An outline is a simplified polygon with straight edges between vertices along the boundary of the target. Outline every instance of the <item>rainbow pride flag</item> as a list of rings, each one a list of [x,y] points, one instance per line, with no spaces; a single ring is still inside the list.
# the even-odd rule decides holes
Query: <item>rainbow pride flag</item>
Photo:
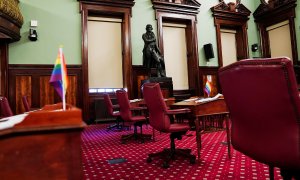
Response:
[[[205,85],[204,90],[207,95],[207,97],[210,97],[210,94],[212,90],[211,80],[211,76],[207,76],[207,79]]]
[[[65,111],[65,98],[67,86],[68,86],[67,71],[65,60],[62,47],[60,47],[59,50],[54,67],[50,80],[50,83],[54,88],[62,99],[64,108]]]

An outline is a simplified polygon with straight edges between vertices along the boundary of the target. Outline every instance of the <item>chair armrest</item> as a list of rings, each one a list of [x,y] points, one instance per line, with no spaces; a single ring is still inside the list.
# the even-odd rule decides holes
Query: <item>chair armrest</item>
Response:
[[[130,107],[130,110],[134,111],[135,110],[146,110],[148,108],[146,107]]]
[[[115,109],[118,109],[119,107],[119,105],[117,104],[112,106],[114,110]]]
[[[187,108],[183,108],[181,109],[171,109],[166,111],[166,114],[170,115],[173,114],[174,115],[175,114],[179,114],[190,113],[191,111],[191,110]]]

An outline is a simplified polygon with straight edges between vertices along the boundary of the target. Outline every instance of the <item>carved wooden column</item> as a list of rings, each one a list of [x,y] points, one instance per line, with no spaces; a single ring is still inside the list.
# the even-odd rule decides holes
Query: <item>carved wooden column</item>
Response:
[[[8,97],[8,75],[7,77],[8,71],[8,44],[12,42],[14,42],[20,40],[21,36],[20,35],[20,30],[22,26],[23,22],[23,18],[22,16],[18,5],[19,1],[17,0],[0,0],[0,67],[1,78],[0,89],[0,95]]]
[[[295,65],[300,64],[298,60],[297,44],[296,40],[295,23],[294,21],[295,17],[295,9],[297,0],[274,0],[266,2],[266,0],[261,0],[261,4],[258,7],[253,14],[259,30],[261,38],[262,56],[265,57],[271,57],[270,46],[269,41],[269,37],[268,33],[266,29],[270,26],[284,21],[288,20],[289,23],[290,33],[292,52],[292,56],[294,66]]]

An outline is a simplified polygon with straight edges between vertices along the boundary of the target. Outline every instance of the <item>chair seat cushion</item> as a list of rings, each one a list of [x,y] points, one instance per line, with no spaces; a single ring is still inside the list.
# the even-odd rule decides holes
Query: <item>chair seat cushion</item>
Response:
[[[113,112],[113,116],[117,117],[115,116],[120,116],[120,112],[118,111],[115,111]]]
[[[173,132],[188,131],[190,128],[191,127],[187,124],[182,124],[174,123],[176,124],[171,124],[169,130],[167,131],[172,133]]]
[[[145,116],[132,116],[130,121],[138,122],[139,121],[145,121],[146,117],[145,119]]]

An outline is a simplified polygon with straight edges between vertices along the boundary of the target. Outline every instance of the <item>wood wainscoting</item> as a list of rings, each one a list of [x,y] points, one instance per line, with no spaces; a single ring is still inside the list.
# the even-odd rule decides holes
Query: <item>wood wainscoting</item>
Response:
[[[9,73],[8,77],[9,89],[8,98],[14,114],[19,114],[24,112],[24,108],[22,102],[22,96],[26,95],[29,102],[32,108],[38,108],[42,107],[47,104],[51,104],[61,102],[59,95],[55,92],[54,88],[49,84],[50,77],[54,66],[52,65],[44,65],[10,64],[8,72]],[[66,102],[82,109],[82,96],[81,65],[67,65],[68,73],[68,77],[69,85],[67,91],[66,98]]]
[[[218,71],[219,67],[210,67],[203,66],[199,67],[199,83],[201,88],[200,89],[200,95],[204,96],[204,89],[207,78],[207,75],[211,75],[212,79],[212,87],[211,96],[215,96],[217,93],[221,93],[220,90],[221,92],[220,86],[218,80]]]

